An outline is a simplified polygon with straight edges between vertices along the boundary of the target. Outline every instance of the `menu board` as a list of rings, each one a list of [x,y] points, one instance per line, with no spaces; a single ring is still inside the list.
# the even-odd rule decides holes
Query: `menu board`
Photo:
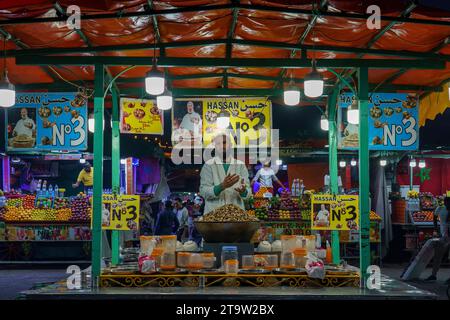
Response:
[[[81,94],[73,93],[44,93],[34,92],[32,93],[17,93],[15,105],[7,109],[6,116],[6,127],[7,151],[31,151],[36,150],[79,151],[87,149],[87,97]]]
[[[419,145],[419,122],[418,115],[419,101],[416,95],[404,93],[374,93],[370,95],[368,107],[369,109],[369,118],[368,122],[369,128],[369,150],[417,150]],[[338,139],[338,148],[343,149],[356,150],[359,145],[359,125],[348,123],[346,116],[347,109],[352,103],[355,97],[352,93],[341,94],[338,103],[339,110],[338,117],[338,126],[339,130]]]
[[[270,146],[271,138],[272,119],[271,110],[271,101],[266,98],[245,98],[225,97],[223,98],[208,98],[176,99],[172,114],[172,143],[175,145],[183,143],[188,146],[201,147],[206,147],[210,144],[213,137],[218,133],[229,130],[236,139],[236,143],[238,147],[244,147],[253,142],[260,146]],[[226,128],[219,128],[217,125],[217,118],[221,112],[225,112],[230,117],[230,125]]]
[[[311,230],[359,230],[359,197],[356,195],[341,195],[321,194],[311,195]]]
[[[120,100],[120,129],[121,133],[136,134],[146,134],[163,135],[164,131],[163,126],[163,112],[157,108],[155,101],[142,99],[122,98]]]

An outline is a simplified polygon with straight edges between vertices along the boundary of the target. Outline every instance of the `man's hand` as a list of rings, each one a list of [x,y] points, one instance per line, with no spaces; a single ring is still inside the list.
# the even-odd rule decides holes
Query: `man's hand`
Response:
[[[437,232],[435,231],[433,231],[432,237],[434,238],[438,238],[439,237]]]
[[[71,187],[75,188],[78,188],[79,187],[79,183],[75,183],[71,185],[73,186]]]
[[[221,184],[223,190],[224,190],[232,186],[237,182],[239,181],[239,176],[235,174],[232,175],[228,174],[224,179],[222,183]]]
[[[235,188],[236,191],[241,194],[245,192],[246,190],[246,186],[244,182],[244,178],[243,180],[242,178],[240,186],[237,188]]]

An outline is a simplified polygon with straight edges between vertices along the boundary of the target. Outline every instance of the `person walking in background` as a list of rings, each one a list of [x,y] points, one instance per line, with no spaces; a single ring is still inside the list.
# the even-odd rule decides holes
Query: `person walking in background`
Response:
[[[141,196],[141,207],[139,220],[140,224],[140,231],[141,235],[153,235],[155,224],[154,214],[153,213],[151,201],[151,196],[149,195],[145,195]]]
[[[154,235],[174,235],[175,231],[179,229],[179,222],[173,210],[172,202],[167,200],[164,204],[164,209],[159,212],[157,220],[155,227]]]
[[[182,239],[187,238],[189,214],[187,209],[183,204],[181,198],[175,198],[174,203],[174,211],[178,220],[179,224],[179,226],[177,232],[177,237],[178,241],[182,241]]]
[[[438,236],[439,240],[435,242],[434,252],[432,274],[425,281],[435,281],[437,278],[437,273],[444,257],[448,253],[450,248],[449,227],[450,197],[445,197],[442,202],[442,199],[438,200],[438,205],[434,212],[434,226],[435,230],[433,233],[433,237],[437,238]],[[439,217],[440,227],[438,230],[437,224],[437,220]],[[446,285],[450,284],[450,278],[445,281]]]

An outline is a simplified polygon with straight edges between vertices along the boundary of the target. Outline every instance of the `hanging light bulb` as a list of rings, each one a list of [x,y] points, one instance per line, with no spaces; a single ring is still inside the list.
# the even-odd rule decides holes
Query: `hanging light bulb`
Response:
[[[80,165],[81,164],[85,164],[86,162],[86,158],[85,160],[83,156],[82,155],[80,159],[79,160]]]
[[[346,161],[342,160],[339,162],[339,166],[342,168],[346,167]]]
[[[313,98],[321,96],[323,94],[324,82],[321,74],[317,71],[315,61],[313,58],[312,67],[312,71],[308,74],[305,76],[304,85],[304,92],[307,97]]]
[[[381,166],[383,167],[387,165],[387,160],[385,159],[380,159],[380,166]]]
[[[126,159],[121,159],[120,162],[120,164],[125,165],[126,163]]]
[[[95,120],[93,115],[91,115],[88,120],[88,128],[89,132],[94,133],[95,129]],[[105,127],[105,121],[103,118],[103,131]]]
[[[0,83],[0,107],[10,107],[14,105],[15,103],[15,99],[16,95],[15,86],[12,84],[10,82],[7,75],[6,60],[6,35],[4,38],[4,67],[3,65],[4,71],[3,69],[4,74],[3,79]]]
[[[165,85],[165,81],[164,74],[161,72],[157,70],[156,65],[153,65],[151,71],[147,73],[145,80],[145,89],[148,94],[153,95],[159,95],[163,93],[164,91]]]
[[[295,85],[292,78],[287,87],[284,91],[283,95],[284,103],[289,106],[294,106],[299,104],[300,100],[300,89],[296,86]]]
[[[157,97],[157,105],[158,109],[163,110],[168,110],[172,108],[173,102],[173,97],[171,91],[170,91],[166,88],[162,94],[158,96]]]
[[[225,129],[229,127],[230,123],[230,116],[229,112],[224,109],[222,109],[217,118],[217,127],[220,129]]]
[[[329,130],[329,122],[326,116],[322,114],[320,124],[322,130],[327,131]]]
[[[355,124],[355,125],[359,124],[359,110],[357,101],[355,98],[352,103],[347,109],[347,121],[351,124]]]
[[[426,167],[426,163],[424,159],[423,159],[421,160],[420,160],[418,165],[420,169],[421,168],[425,168]]]
[[[354,159],[352,159],[350,163],[352,167],[353,166],[356,166],[357,165],[357,161]]]
[[[417,166],[417,163],[415,159],[413,158],[412,158],[409,163],[409,166],[413,168]]]
[[[9,82],[6,71],[5,72],[4,80],[0,82],[0,106],[3,107],[10,107],[14,105],[15,103],[15,99],[16,95],[15,86]]]
[[[277,166],[281,166],[283,163],[284,162],[280,159],[277,159],[275,162]]]

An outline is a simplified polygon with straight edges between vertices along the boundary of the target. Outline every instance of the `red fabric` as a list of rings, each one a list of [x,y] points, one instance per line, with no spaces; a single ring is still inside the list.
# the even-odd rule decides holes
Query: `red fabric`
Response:
[[[420,192],[429,192],[435,195],[440,195],[444,194],[448,190],[450,190],[450,159],[434,159],[426,158],[426,168],[431,169],[429,173],[430,179],[425,181],[422,184],[421,181],[420,176],[415,176],[420,172],[420,168],[416,167],[413,172],[414,172],[413,183],[415,185],[420,185]],[[410,181],[408,168],[409,160],[403,160],[399,165],[397,169],[397,182],[401,185],[409,185]]]

